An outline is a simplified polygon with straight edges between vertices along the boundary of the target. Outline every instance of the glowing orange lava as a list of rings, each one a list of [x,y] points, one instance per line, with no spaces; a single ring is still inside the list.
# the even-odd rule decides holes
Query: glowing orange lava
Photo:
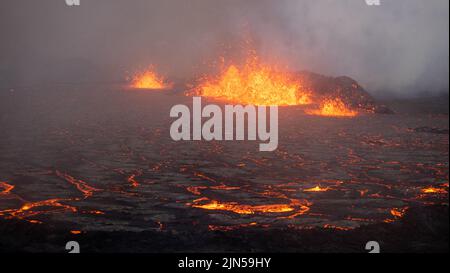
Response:
[[[166,89],[171,87],[171,84],[167,83],[165,79],[157,74],[153,69],[154,68],[150,68],[144,71],[145,72],[138,73],[132,77],[132,86],[133,88],[144,89]]]
[[[231,231],[236,230],[241,228],[256,227],[268,227],[268,225],[261,225],[256,222],[252,222],[247,224],[231,225],[227,226],[215,225],[208,225],[208,229],[211,231]]]
[[[299,105],[311,103],[310,95],[305,91],[300,80],[292,78],[289,74],[278,72],[271,66],[262,64],[257,57],[253,56],[248,58],[245,64],[241,67],[234,65],[230,65],[222,71],[220,77],[206,79],[198,86],[195,93],[202,96],[209,97],[233,103],[256,105],[276,105],[280,106],[287,105]]]
[[[75,178],[65,173],[59,172],[61,171],[56,170],[55,174],[59,177],[74,185],[79,191],[83,193],[84,197],[87,198],[93,195],[94,192],[99,190],[89,185],[85,182],[81,180]]]
[[[445,189],[432,187],[426,187],[428,188],[424,188],[420,191],[424,193],[431,193],[444,194],[448,192]]]
[[[291,204],[275,204],[257,205],[253,205],[239,204],[235,202],[221,202],[214,200],[209,200],[206,198],[202,198],[200,199],[194,200],[192,207],[197,208],[208,210],[215,210],[230,211],[239,214],[244,214],[267,213],[279,213],[292,212],[297,210],[302,213],[303,213],[309,210],[309,208],[306,203],[301,202],[298,200],[291,200]],[[208,200],[208,202],[201,204],[195,203],[203,200]]]
[[[140,171],[136,171],[136,172],[132,174],[127,177],[127,181],[131,186],[132,187],[137,187],[139,186],[139,182],[136,180],[136,176],[138,176],[142,174],[142,172]]]
[[[328,229],[332,229],[344,231],[350,230],[353,228],[349,227],[345,227],[328,224],[326,224],[322,227]]]
[[[330,190],[330,188],[326,187],[327,188],[322,188],[319,186],[317,186],[315,187],[303,190],[305,192],[324,192]]]
[[[326,99],[321,103],[320,108],[321,109],[315,110],[311,110],[307,111],[308,114],[315,115],[325,116],[340,117],[354,117],[358,115],[358,112],[354,111],[347,107],[343,101],[339,98],[335,98],[333,99]]]
[[[0,216],[5,216],[8,218],[15,218],[22,219],[42,214],[51,211],[55,212],[62,211],[60,212],[66,211],[77,212],[77,209],[75,207],[61,203],[62,199],[50,199],[41,201],[33,202],[28,202],[23,205],[18,209],[11,209],[0,211]],[[44,210],[38,210],[34,211],[33,208],[47,208]]]
[[[9,184],[5,182],[0,181],[0,188],[4,188],[2,189],[4,190],[0,191],[0,194],[5,194],[5,195],[10,193],[14,188],[14,186]]]
[[[390,210],[391,215],[392,215],[399,218],[403,217],[405,213],[407,208],[394,208]]]

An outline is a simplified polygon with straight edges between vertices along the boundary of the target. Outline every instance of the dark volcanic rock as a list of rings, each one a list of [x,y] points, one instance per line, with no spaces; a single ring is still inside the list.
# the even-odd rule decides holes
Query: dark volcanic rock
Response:
[[[11,252],[49,252],[58,253],[65,252],[65,243],[72,240],[79,242],[83,253],[159,253],[182,252],[269,252],[273,253],[338,252],[367,252],[364,248],[366,242],[374,240],[380,243],[382,253],[405,252],[418,253],[429,252],[433,253],[448,252],[449,240],[449,215],[448,206],[411,207],[402,219],[393,223],[381,223],[364,226],[348,231],[327,228],[303,229],[241,229],[228,232],[218,231],[207,231],[193,227],[185,226],[183,230],[170,230],[134,232],[128,231],[91,231],[76,235],[71,234],[63,225],[37,225],[17,220],[6,220],[0,219],[0,253]]]
[[[414,132],[424,133],[439,134],[449,134],[449,130],[447,129],[442,129],[433,127],[429,127],[425,126],[424,127],[420,127],[416,128],[413,129]]]
[[[329,77],[314,73],[304,71],[297,74],[302,79],[308,90],[310,90],[314,97],[319,101],[325,98],[333,98],[337,97],[343,100],[343,102],[353,108],[369,112],[387,114],[391,114],[394,112],[386,106],[378,103],[375,100],[358,82],[349,77],[344,76],[338,77]]]

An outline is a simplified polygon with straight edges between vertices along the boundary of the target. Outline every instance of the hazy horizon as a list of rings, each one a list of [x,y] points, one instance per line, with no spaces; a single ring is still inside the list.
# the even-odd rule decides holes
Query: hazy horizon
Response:
[[[211,72],[211,64],[226,52],[236,53],[241,50],[245,39],[252,39],[254,47],[265,61],[284,64],[292,71],[305,70],[331,76],[345,75],[354,78],[375,95],[379,92],[391,92],[396,95],[411,96],[426,92],[436,94],[444,92],[448,94],[449,84],[449,2],[445,0],[411,0],[381,1],[381,6],[367,6],[364,0],[266,1],[213,1],[201,0],[179,1],[112,0],[82,1],[80,7],[67,7],[64,0],[29,1],[19,0],[3,0],[1,5],[0,28],[2,40],[0,44],[0,86],[5,86],[41,82],[111,80],[121,80],[127,72],[153,64],[159,72],[170,77],[189,78]]]

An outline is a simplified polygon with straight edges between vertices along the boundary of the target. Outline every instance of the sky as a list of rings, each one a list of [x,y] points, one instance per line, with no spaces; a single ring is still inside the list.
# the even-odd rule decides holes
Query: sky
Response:
[[[330,76],[351,76],[372,93],[383,92],[407,96],[425,92],[433,94],[449,91],[449,0],[381,0],[381,6],[368,6],[364,0],[197,0],[81,0],[81,6],[68,7],[63,0],[2,0],[0,4],[0,85],[61,81],[114,81],[124,79],[127,74],[152,64],[160,73],[172,77],[188,79],[204,74],[212,73],[214,64],[223,56],[233,59],[239,58],[241,52],[248,48],[248,40],[265,62],[281,65],[292,71],[306,70]]]

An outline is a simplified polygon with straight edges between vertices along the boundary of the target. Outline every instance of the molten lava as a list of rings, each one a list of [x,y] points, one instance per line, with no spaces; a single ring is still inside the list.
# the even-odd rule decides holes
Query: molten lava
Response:
[[[390,211],[391,215],[395,216],[395,217],[399,218],[403,217],[405,213],[407,208],[392,208]]]
[[[322,188],[319,186],[317,186],[315,187],[302,190],[305,192],[324,192],[330,190],[330,188],[326,187],[327,188]]]
[[[87,198],[93,195],[94,192],[99,190],[89,185],[84,181],[75,178],[65,173],[59,172],[61,171],[56,170],[55,174],[59,177],[74,185],[79,191],[83,193],[84,197]]]
[[[311,110],[307,111],[308,114],[315,115],[325,116],[340,117],[354,117],[358,115],[357,111],[352,110],[348,107],[345,104],[340,98],[335,98],[333,99],[326,99],[321,103],[320,108],[321,109],[315,110]]]
[[[294,210],[294,208],[287,204],[282,204],[260,205],[255,206],[249,205],[241,205],[234,202],[224,202],[224,203],[213,200],[210,202],[205,204],[199,205],[193,205],[193,207],[198,208],[209,210],[219,210],[230,211],[234,212],[238,214],[253,214],[258,212],[263,213],[276,213],[289,212]]]
[[[271,213],[282,213],[298,211],[300,215],[301,214],[307,212],[309,209],[307,202],[302,202],[298,200],[291,200],[291,203],[287,204],[275,204],[255,205],[239,204],[235,202],[221,202],[214,200],[210,200],[207,198],[199,198],[201,199],[194,200],[194,204],[192,204],[192,207],[197,208],[208,210],[213,210],[230,211],[239,214]],[[197,203],[200,201],[208,201],[202,204]]]
[[[50,199],[41,201],[31,202],[26,203],[18,209],[9,209],[0,211],[0,216],[6,216],[6,218],[14,218],[23,219],[41,214],[52,211],[55,212],[61,212],[66,211],[77,212],[77,208],[73,206],[67,205],[60,202],[66,200],[54,198],[56,199]]]
[[[5,182],[0,181],[0,188],[4,188],[2,189],[4,190],[0,191],[0,194],[5,194],[5,195],[10,193],[14,188],[14,186],[9,184]]]
[[[140,185],[139,184],[137,180],[134,178],[136,178],[136,174],[131,174],[127,179],[127,180],[130,184],[132,187],[136,187]]]
[[[132,77],[132,86],[133,88],[144,89],[166,89],[171,87],[171,84],[167,83],[165,79],[157,74],[152,67],[148,69],[143,72],[139,73],[138,73]]]
[[[213,98],[233,103],[256,105],[276,105],[280,106],[287,105],[299,105],[311,103],[310,94],[305,91],[300,80],[292,78],[289,74],[278,72],[272,67],[261,63],[256,56],[247,59],[246,63],[241,67],[234,65],[230,65],[224,69],[219,77],[215,78],[210,78],[202,81],[195,91],[197,95]]]
[[[444,194],[448,192],[445,189],[432,187],[426,187],[428,188],[424,188],[420,191],[423,193],[429,194],[433,193],[440,194]]]

